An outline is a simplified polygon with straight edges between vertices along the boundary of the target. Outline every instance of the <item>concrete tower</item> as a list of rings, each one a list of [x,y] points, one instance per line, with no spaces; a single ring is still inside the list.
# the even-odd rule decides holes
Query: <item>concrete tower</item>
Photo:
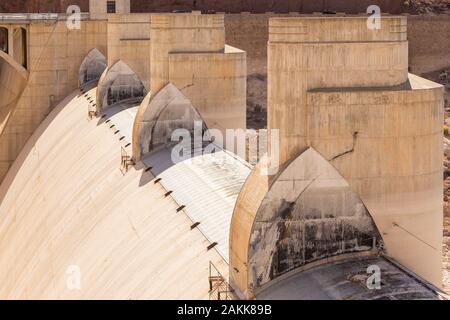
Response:
[[[230,275],[232,283],[246,296],[250,297],[281,275],[303,268],[311,262],[325,261],[329,258],[360,250],[365,239],[381,237],[381,241],[374,240],[374,245],[366,244],[367,248],[378,249],[421,277],[440,287],[441,282],[442,204],[442,152],[443,88],[439,85],[408,73],[407,17],[382,17],[381,29],[369,30],[366,17],[320,17],[271,18],[269,26],[268,63],[268,129],[279,129],[280,173],[272,178],[263,176],[255,169],[245,184],[237,203],[232,223],[230,243]],[[337,221],[350,213],[354,218],[369,215],[375,223],[375,228],[365,218],[347,225]],[[341,212],[335,212],[337,208],[346,208]],[[344,230],[354,230],[351,235]]]

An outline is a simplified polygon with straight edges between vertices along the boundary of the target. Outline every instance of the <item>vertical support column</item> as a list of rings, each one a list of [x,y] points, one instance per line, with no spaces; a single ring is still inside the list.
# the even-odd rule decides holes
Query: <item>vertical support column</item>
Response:
[[[169,82],[169,53],[180,53],[184,52],[195,53],[216,53],[223,52],[225,47],[225,32],[224,17],[219,15],[203,15],[196,13],[182,14],[153,14],[151,17],[151,49],[150,53],[151,65],[151,92],[156,93]]]
[[[12,57],[14,57],[14,47],[13,43],[14,35],[14,28],[15,27],[12,26],[8,27],[8,54]]]

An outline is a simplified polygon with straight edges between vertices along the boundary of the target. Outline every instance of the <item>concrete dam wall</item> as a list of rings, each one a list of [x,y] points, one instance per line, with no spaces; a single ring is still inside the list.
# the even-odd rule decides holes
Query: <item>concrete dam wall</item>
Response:
[[[436,299],[441,284],[442,232],[442,126],[444,115],[443,86],[409,73],[407,17],[383,15],[380,30],[368,29],[366,15],[241,14],[229,33],[243,43],[260,29],[268,28],[268,40],[256,39],[247,72],[247,52],[228,45],[225,14],[179,13],[130,14],[129,0],[118,0],[114,15],[107,0],[90,1],[90,15],[84,15],[81,30],[68,30],[64,15],[34,19],[26,14],[22,22],[29,44],[25,53],[9,35],[0,62],[6,124],[0,139],[0,151],[8,169],[0,189],[0,298],[160,299],[193,299],[226,297],[248,299],[288,295],[293,298],[327,297],[337,299],[395,297]],[[246,123],[247,76],[260,75],[267,94],[268,154],[253,167],[239,149],[246,148],[251,131]],[[388,284],[381,295],[358,283],[359,276],[374,260],[385,268]],[[325,269],[331,281],[315,282],[311,291],[304,287],[302,278],[316,278]],[[224,132],[232,128],[235,136],[224,136],[238,148],[223,143]],[[254,18],[258,19],[257,27],[238,28]],[[77,288],[73,288],[73,272],[78,280]],[[14,20],[5,25],[14,29]],[[27,81],[21,80],[23,67]]]

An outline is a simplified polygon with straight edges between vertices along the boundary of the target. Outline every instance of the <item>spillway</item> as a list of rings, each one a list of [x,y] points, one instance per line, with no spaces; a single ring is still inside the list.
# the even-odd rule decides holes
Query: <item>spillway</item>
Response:
[[[210,243],[198,229],[191,230],[192,221],[185,213],[177,211],[178,205],[172,197],[165,197],[166,191],[160,183],[155,184],[152,171],[131,168],[125,175],[120,171],[121,148],[126,146],[128,138],[120,140],[121,136],[115,128],[110,128],[114,123],[125,128],[131,126],[133,118],[129,116],[133,109],[122,108],[107,120],[88,120],[88,98],[95,100],[95,87],[85,95],[79,91],[73,93],[55,108],[34,134],[9,172],[0,190],[0,297],[10,299],[160,299],[164,298],[207,299],[209,294],[209,262],[213,263],[225,277],[229,268],[216,249],[208,250]],[[80,271],[81,288],[73,291],[67,284],[71,271],[74,266]]]

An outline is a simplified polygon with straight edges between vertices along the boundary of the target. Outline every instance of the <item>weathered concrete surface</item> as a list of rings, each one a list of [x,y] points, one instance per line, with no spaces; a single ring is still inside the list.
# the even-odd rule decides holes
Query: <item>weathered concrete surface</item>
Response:
[[[197,110],[192,104],[173,84],[169,83],[152,97],[150,92],[143,101],[139,109],[138,115],[136,116],[133,130],[136,134],[133,141],[133,155],[135,159],[139,160],[147,154],[158,148],[171,145],[178,142],[172,141],[172,134],[175,129],[184,129],[190,131],[192,138],[196,122],[202,123],[202,128],[206,129],[202,118]]]
[[[188,98],[201,114],[208,127],[221,130],[230,129],[246,129],[246,52],[225,45],[225,38],[224,15],[202,15],[193,13],[191,14],[151,14],[151,52],[150,56],[151,64],[151,92],[155,93],[170,82],[174,84]]]
[[[349,185],[330,163],[314,150],[310,148],[292,162],[288,166],[275,181],[266,195],[254,219],[249,246],[249,288],[253,291],[281,275],[307,264],[315,261],[346,253],[366,251],[377,251],[381,246],[381,237],[369,213],[357,195],[351,190]]]
[[[222,130],[224,135],[226,129],[246,129],[246,76],[247,72],[246,65],[246,53],[242,50],[225,45],[221,52],[185,53],[171,53],[169,56],[169,77],[171,82],[179,88],[191,101],[199,111],[209,128]]]
[[[437,286],[441,285],[442,230],[443,221],[442,212],[442,134],[443,102],[442,87],[425,79],[410,75],[408,85],[404,90],[389,90],[366,92],[357,91],[339,92],[312,92],[308,94],[308,107],[311,111],[309,121],[309,129],[310,143],[328,159],[332,159],[333,164],[361,198],[373,217],[383,237],[388,254],[407,267]],[[340,156],[350,150],[354,151]],[[356,137],[350,135],[357,132]]]
[[[96,103],[98,111],[102,111],[114,104],[128,100],[142,101],[147,93],[147,91],[138,75],[125,63],[120,60],[113,65],[105,70],[99,81],[97,89],[97,98]]]
[[[442,220],[442,155],[443,87],[432,82],[407,73],[406,21],[404,17],[384,17],[382,24],[385,29],[372,34],[367,30],[365,18],[280,18],[271,20],[269,51],[268,129],[280,129],[281,168],[309,147],[313,147],[334,166],[366,206],[383,237],[388,255],[436,286],[441,286]],[[244,186],[234,212],[230,240],[230,269],[232,282],[245,295],[248,285],[245,278],[248,255],[244,248],[249,245],[250,233],[256,213],[275,178],[263,176],[255,169]],[[336,34],[338,28],[349,32]],[[319,29],[325,32],[319,35],[314,34]],[[316,41],[317,35],[324,43]],[[240,272],[233,272],[235,266]]]
[[[119,138],[123,141],[125,145],[130,144],[131,146],[132,140],[133,124],[139,107],[139,103],[131,101],[127,101],[123,102],[120,102],[111,106],[104,110],[101,118],[98,122],[101,124],[108,122],[108,127],[114,125],[113,129],[117,134]]]
[[[124,176],[120,171],[120,149],[124,144],[109,126],[87,118],[88,103],[85,97],[75,92],[56,108],[42,124],[29,141],[7,176],[0,189],[0,298],[8,299],[207,299],[209,290],[208,279],[208,265],[211,260],[227,276],[226,264],[216,250],[206,251],[209,243],[197,229],[190,230],[192,222],[183,212],[177,212],[178,206],[171,197],[164,197],[166,192],[159,184],[155,184],[151,173],[132,169]],[[73,266],[78,267],[81,274],[81,290],[70,290],[67,286],[68,276],[74,271]],[[95,99],[95,89],[88,93]]]
[[[79,82],[80,86],[83,86],[90,82],[98,81],[103,73],[107,67],[107,61],[105,56],[101,52],[94,48],[88,54],[81,64],[79,74]]]
[[[440,294],[426,286],[383,258],[377,257],[373,258],[362,258],[326,264],[301,272],[295,273],[281,280],[266,288],[257,294],[257,299],[262,300],[440,300]],[[372,283],[369,278],[373,273],[366,272],[370,266],[376,266],[380,268],[381,276],[381,290],[370,290],[367,286],[367,280]]]
[[[400,85],[408,80],[408,50],[406,17],[388,16],[382,18],[382,29],[374,31],[368,30],[365,17],[316,17],[294,18],[274,18],[270,20],[269,30],[270,36],[268,47],[269,56],[268,65],[269,78],[268,87],[268,128],[280,129],[280,163],[284,163],[304,150],[307,145],[307,116],[306,99],[307,91],[315,88],[384,87]]]

